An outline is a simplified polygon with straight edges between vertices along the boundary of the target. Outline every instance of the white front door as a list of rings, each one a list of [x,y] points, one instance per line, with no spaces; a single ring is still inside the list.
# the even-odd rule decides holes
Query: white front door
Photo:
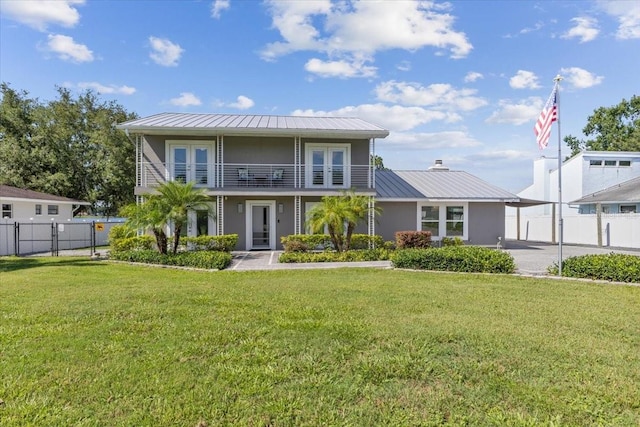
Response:
[[[211,186],[211,151],[209,146],[201,145],[178,145],[172,144],[170,151],[170,161],[167,168],[170,180],[186,182],[195,181],[197,186]]]
[[[247,250],[275,250],[276,246],[276,220],[275,211],[276,205],[275,201],[267,201],[251,200],[246,202],[246,246]]]

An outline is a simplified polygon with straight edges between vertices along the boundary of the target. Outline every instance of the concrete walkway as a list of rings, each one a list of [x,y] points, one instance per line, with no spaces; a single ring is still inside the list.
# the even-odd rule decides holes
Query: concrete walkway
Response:
[[[297,269],[325,269],[351,267],[384,268],[391,268],[390,261],[343,262],[298,263],[279,263],[278,260],[282,251],[255,251],[247,252],[232,252],[233,257],[232,264],[227,270],[240,271],[263,270],[271,270],[286,269],[290,270]]]

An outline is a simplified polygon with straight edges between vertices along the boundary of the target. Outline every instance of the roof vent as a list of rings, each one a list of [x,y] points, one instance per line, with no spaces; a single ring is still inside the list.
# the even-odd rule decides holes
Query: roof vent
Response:
[[[442,160],[436,160],[434,165],[428,168],[429,171],[447,171],[450,169],[446,166],[444,166]]]

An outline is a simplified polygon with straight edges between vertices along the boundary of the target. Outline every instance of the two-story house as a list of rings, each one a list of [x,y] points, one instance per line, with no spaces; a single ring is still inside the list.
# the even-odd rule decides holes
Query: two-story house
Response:
[[[451,171],[439,161],[433,166],[421,171],[376,171],[372,160],[375,154],[376,140],[389,134],[388,130],[357,118],[165,113],[118,124],[135,144],[137,172],[135,193],[139,198],[167,180],[193,181],[208,192],[216,214],[213,219],[204,212],[193,211],[187,226],[187,235],[239,234],[238,250],[279,249],[281,236],[308,232],[305,228],[306,213],[325,195],[339,195],[346,190],[370,197],[370,204],[382,208],[382,214],[374,219],[373,214],[355,232],[380,235],[386,240],[393,240],[396,231],[417,230],[431,231],[435,241],[447,237],[458,237],[471,244],[495,245],[505,232],[504,208],[507,203],[519,203],[518,197],[462,171]]]
[[[305,213],[325,195],[339,195],[342,191],[352,189],[358,194],[375,197],[374,167],[371,161],[377,138],[385,138],[389,132],[385,129],[357,118],[267,116],[251,115],[163,113],[119,124],[118,128],[124,130],[135,144],[137,172],[135,194],[139,196],[152,191],[155,186],[168,180],[195,181],[197,186],[205,188],[211,197],[215,218],[207,216],[205,212],[193,212],[187,231],[189,235],[238,233],[239,237],[238,250],[279,249],[281,236],[304,232]],[[374,219],[369,217],[369,231],[373,228]]]

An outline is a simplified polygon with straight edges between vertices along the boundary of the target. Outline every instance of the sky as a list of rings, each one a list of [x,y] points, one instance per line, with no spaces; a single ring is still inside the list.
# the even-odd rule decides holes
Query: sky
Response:
[[[640,1],[506,1],[302,0],[206,0],[192,1],[56,0],[50,1],[0,0],[0,80],[42,102],[56,99],[56,87],[65,87],[78,95],[88,89],[142,117],[164,112],[331,116],[358,117],[390,130],[388,138],[376,140],[376,152],[391,170],[424,170],[438,159],[454,170],[464,170],[506,190],[517,192],[532,184],[532,161],[542,156],[558,158],[558,123],[554,124],[548,148],[540,151],[532,128],[551,92],[557,75],[561,76],[559,103],[560,135],[584,138],[581,131],[596,108],[613,106],[640,93]],[[563,143],[562,158],[571,152]]]

